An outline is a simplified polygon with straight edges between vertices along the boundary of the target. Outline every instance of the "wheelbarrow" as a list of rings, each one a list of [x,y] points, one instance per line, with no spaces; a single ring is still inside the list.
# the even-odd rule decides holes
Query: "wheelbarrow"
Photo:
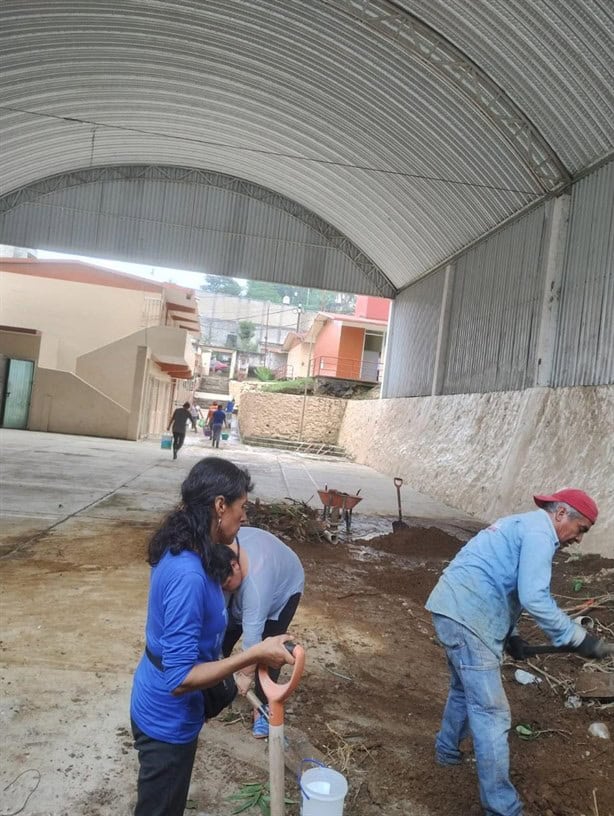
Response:
[[[326,484],[324,490],[317,490],[318,494],[323,505],[323,519],[329,518],[334,523],[342,514],[346,527],[346,531],[349,535],[351,527],[352,512],[354,508],[363,498],[359,496],[360,488],[355,495],[353,495],[333,489],[329,490]]]

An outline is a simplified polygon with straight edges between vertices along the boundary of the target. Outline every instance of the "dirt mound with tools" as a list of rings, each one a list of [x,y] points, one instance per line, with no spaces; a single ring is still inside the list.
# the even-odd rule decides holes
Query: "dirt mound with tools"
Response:
[[[476,529],[448,533],[431,522],[408,518],[410,528],[366,541],[340,541],[334,545],[321,538],[304,539],[300,526],[276,531],[300,556],[306,568],[306,593],[294,631],[307,648],[308,670],[292,704],[292,723],[303,729],[336,769],[343,771],[350,783],[346,816],[421,813],[443,816],[464,816],[481,813],[474,762],[468,742],[466,763],[451,769],[439,768],[433,760],[433,742],[446,696],[448,678],[443,651],[435,644],[429,614],[422,608],[442,569]],[[510,736],[512,776],[527,806],[527,816],[594,816],[614,813],[614,742],[592,737],[587,729],[595,721],[607,723],[614,739],[614,714],[611,701],[575,698],[575,686],[581,675],[612,677],[614,662],[596,664],[568,654],[533,657],[529,664],[506,661],[502,672],[512,711],[513,725]],[[594,556],[576,558],[562,552],[555,561],[552,586],[560,606],[575,614],[588,615],[595,632],[614,641],[614,562]],[[546,641],[529,618],[522,618],[521,631],[533,644]],[[537,684],[521,685],[513,677],[519,667],[539,678]],[[318,518],[305,511],[304,527],[318,526]],[[520,723],[527,728],[519,734],[515,729]],[[260,524],[267,508],[260,507]],[[271,516],[281,517],[277,506]]]
[[[444,652],[434,643],[431,620],[423,605],[444,566],[477,528],[458,523],[407,518],[409,528],[368,540],[326,540],[319,512],[301,503],[249,506],[249,522],[273,531],[297,551],[306,569],[306,589],[291,631],[307,650],[306,672],[286,708],[287,733],[303,733],[330,765],[344,773],[350,783],[343,816],[466,816],[481,813],[470,745],[463,765],[446,770],[434,764],[433,743],[448,688]],[[71,518],[20,547],[2,563],[4,627],[0,648],[0,679],[2,690],[3,769],[0,773],[0,812],[66,816],[128,816],[133,810],[137,761],[129,731],[128,706],[132,671],[142,654],[148,579],[145,544],[154,524],[130,522],[130,508],[114,509],[114,517]],[[515,724],[510,737],[513,777],[527,805],[526,816],[614,816],[614,742],[592,737],[587,730],[593,721],[605,722],[614,736],[613,708],[594,699],[568,702],[581,678],[611,678],[614,665],[594,664],[576,657],[558,655],[533,658],[530,665],[507,662],[502,670]],[[189,812],[197,816],[229,816],[237,805],[228,800],[248,781],[268,779],[264,741],[251,739],[250,707],[240,699],[229,713],[203,728],[194,771]],[[554,566],[553,587],[561,606],[589,617],[594,630],[614,641],[614,562],[594,557],[574,559],[561,552]],[[287,793],[297,803],[288,807],[286,816],[298,816],[300,795],[293,777],[287,776]],[[513,680],[518,666],[538,676],[542,683],[524,686]],[[523,621],[523,634],[534,643],[544,640],[528,619]],[[514,727],[523,724],[522,740]],[[382,530],[381,518],[372,527]]]

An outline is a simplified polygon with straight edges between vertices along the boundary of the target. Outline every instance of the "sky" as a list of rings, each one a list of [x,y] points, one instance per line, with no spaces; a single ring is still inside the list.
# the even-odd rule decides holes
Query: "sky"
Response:
[[[37,257],[41,259],[68,259],[82,261],[151,280],[161,283],[170,282],[190,288],[199,289],[204,281],[203,273],[191,271],[119,261],[89,257],[43,250],[36,250]]]

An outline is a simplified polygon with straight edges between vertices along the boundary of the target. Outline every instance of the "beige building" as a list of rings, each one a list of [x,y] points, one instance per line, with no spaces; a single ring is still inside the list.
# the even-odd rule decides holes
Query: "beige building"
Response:
[[[193,398],[195,376],[199,374],[193,343],[200,335],[198,301],[193,290],[169,284],[162,284],[79,262],[0,258],[0,423],[3,427],[135,439],[164,431],[172,408]]]

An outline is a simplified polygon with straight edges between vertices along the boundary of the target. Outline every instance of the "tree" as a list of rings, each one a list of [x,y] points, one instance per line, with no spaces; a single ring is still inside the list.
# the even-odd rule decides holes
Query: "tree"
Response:
[[[247,284],[246,294],[248,298],[256,300],[269,301],[272,303],[281,304],[285,295],[292,296],[294,291],[293,287],[284,285],[260,281],[254,281],[250,280]]]
[[[238,333],[237,346],[239,350],[244,351],[254,350],[256,344],[252,342],[253,339],[256,332],[256,327],[254,323],[245,319],[244,321],[239,321],[238,326]]]
[[[275,304],[287,303],[296,306],[301,305],[306,311],[325,311],[352,314],[355,306],[355,295],[311,288],[294,287],[289,285],[255,281],[247,281],[246,296],[251,299],[271,302]]]
[[[234,278],[212,275],[205,275],[205,281],[200,288],[203,291],[233,296],[239,296],[243,293],[240,284]]]

